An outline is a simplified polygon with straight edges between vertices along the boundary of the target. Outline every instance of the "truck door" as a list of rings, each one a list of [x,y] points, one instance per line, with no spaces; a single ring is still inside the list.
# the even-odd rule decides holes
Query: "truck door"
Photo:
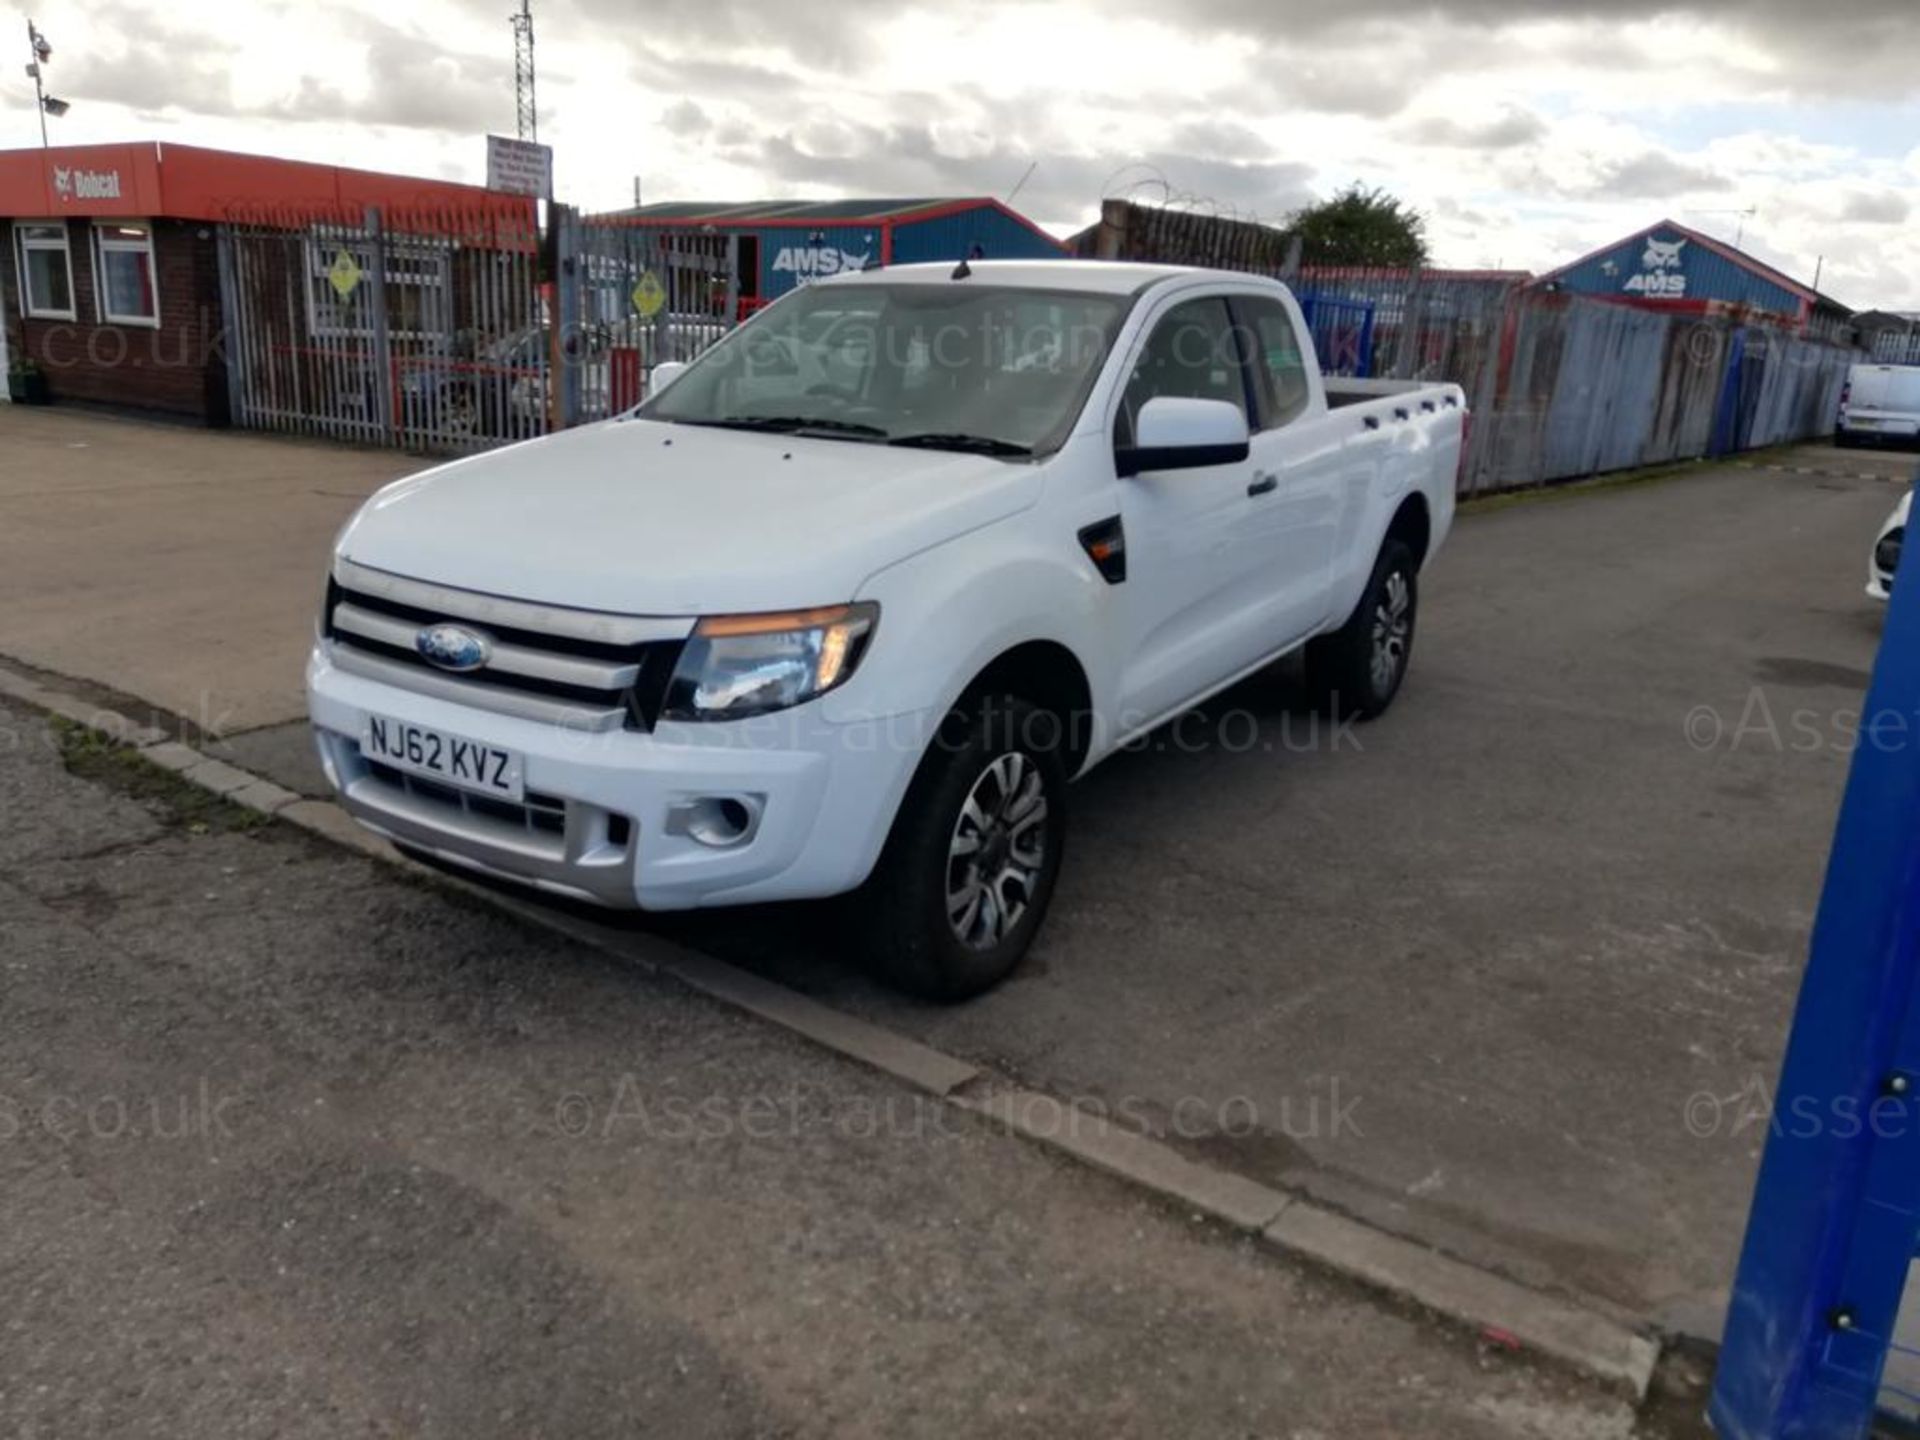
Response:
[[[1266,561],[1264,546],[1251,529],[1253,465],[1244,462],[1174,472],[1146,473],[1117,482],[1130,572],[1119,599],[1126,617],[1121,690],[1125,729],[1153,721],[1260,658],[1261,638],[1252,627]],[[1168,396],[1225,400],[1251,414],[1251,389],[1225,298],[1215,296],[1179,302],[1158,319],[1137,351],[1115,422],[1116,442],[1130,443],[1137,412],[1153,397]]]
[[[1306,367],[1317,363],[1310,344],[1304,344],[1286,307],[1273,298],[1243,295],[1232,298],[1235,317],[1250,348],[1256,407],[1251,453],[1259,495],[1249,523],[1264,563],[1258,629],[1276,647],[1306,638],[1326,621],[1339,541],[1345,524],[1364,507],[1367,469],[1342,451],[1336,427],[1309,413],[1312,394]]]

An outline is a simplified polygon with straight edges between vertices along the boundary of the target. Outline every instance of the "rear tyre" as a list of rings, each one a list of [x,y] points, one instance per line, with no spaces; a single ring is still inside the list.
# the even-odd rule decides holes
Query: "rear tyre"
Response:
[[[1307,654],[1308,675],[1323,702],[1334,715],[1370,721],[1388,709],[1402,685],[1411,657],[1418,608],[1418,568],[1407,545],[1390,538],[1383,547],[1356,609],[1341,628],[1310,643]]]
[[[943,1004],[981,995],[1011,973],[1029,948],[1049,905],[1064,853],[1066,769],[1061,754],[1063,732],[1054,716],[1014,697],[994,697],[949,716],[908,790],[875,873],[856,902],[864,915],[868,961],[885,982],[912,995]]]

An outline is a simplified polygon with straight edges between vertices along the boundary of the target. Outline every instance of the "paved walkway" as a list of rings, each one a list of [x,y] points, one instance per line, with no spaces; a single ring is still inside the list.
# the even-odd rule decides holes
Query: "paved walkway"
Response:
[[[0,404],[0,654],[116,687],[220,734],[283,722],[303,714],[302,663],[320,603],[330,540],[368,492],[427,463],[408,456]]]

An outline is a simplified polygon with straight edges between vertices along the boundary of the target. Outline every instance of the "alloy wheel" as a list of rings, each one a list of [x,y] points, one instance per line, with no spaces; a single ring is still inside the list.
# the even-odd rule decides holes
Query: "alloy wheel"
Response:
[[[1027,755],[1016,751],[1000,755],[984,768],[969,791],[950,838],[946,894],[947,917],[955,937],[971,948],[984,951],[999,945],[1019,923],[1033,901],[1046,866],[1048,802],[1041,770]]]
[[[1372,637],[1371,676],[1376,695],[1383,697],[1390,694],[1406,661],[1412,632],[1411,588],[1405,572],[1395,570],[1387,576],[1375,609]]]

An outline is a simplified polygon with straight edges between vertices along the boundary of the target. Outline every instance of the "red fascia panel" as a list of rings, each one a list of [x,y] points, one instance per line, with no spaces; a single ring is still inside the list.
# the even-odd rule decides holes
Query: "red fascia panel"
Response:
[[[1632,309],[1694,316],[1721,315],[1733,308],[1731,302],[1709,299],[1668,298],[1556,291],[1550,293],[1556,299],[1589,301]]]
[[[463,233],[478,229],[531,243],[538,211],[533,200],[467,185],[180,145],[134,144],[0,152],[0,217],[37,218],[63,215],[219,221],[297,226],[327,220],[358,223],[370,205],[387,211],[389,227],[431,233]]]
[[[369,206],[381,208],[389,229],[418,233],[462,235],[484,232],[507,242],[534,243],[538,207],[532,198],[502,194],[471,185],[184,146],[166,146],[161,149],[161,176],[170,217],[296,226],[318,222],[359,224]]]
[[[139,218],[160,216],[162,203],[157,147],[148,143],[0,151],[0,218],[43,219],[68,215]]]

